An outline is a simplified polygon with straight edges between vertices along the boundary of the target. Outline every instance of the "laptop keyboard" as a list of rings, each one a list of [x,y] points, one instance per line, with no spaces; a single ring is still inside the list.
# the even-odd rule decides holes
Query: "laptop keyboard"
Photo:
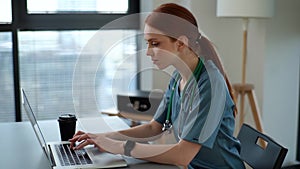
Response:
[[[59,156],[59,160],[60,160],[62,166],[80,165],[85,164],[92,164],[92,162],[85,149],[77,150],[74,151],[74,150],[70,148],[70,144],[58,144],[54,146]]]

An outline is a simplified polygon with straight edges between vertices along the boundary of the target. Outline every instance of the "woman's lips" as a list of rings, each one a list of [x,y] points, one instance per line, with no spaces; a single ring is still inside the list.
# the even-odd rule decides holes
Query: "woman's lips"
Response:
[[[158,62],[158,60],[156,59],[152,59],[153,64],[154,63]]]

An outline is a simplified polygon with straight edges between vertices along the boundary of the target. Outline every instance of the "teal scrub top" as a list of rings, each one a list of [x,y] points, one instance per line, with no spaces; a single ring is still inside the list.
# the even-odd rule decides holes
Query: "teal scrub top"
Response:
[[[180,76],[178,72],[174,71],[167,90],[154,116],[155,120],[163,125],[167,117],[168,107],[170,103],[170,99],[172,92],[174,92],[172,102],[171,120],[173,127],[174,135],[178,142],[181,139],[191,142],[201,144],[201,148],[200,150],[188,166],[189,169],[208,168],[225,169],[232,168],[241,169],[245,168],[244,164],[239,155],[240,147],[240,143],[233,135],[235,124],[233,112],[235,105],[230,95],[224,78],[212,61],[205,61],[198,81],[192,80],[186,85],[184,90],[180,94],[179,86]]]

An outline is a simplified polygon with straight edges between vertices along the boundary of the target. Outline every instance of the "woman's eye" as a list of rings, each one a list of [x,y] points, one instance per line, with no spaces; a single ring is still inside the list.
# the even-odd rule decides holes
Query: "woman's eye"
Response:
[[[155,47],[159,46],[159,43],[157,42],[151,42],[151,46]]]
[[[157,42],[150,42],[148,43],[147,41],[147,45],[150,47],[156,47],[160,44]]]
[[[145,43],[149,46],[148,47],[152,48],[150,47],[158,47],[160,43],[158,42],[153,41]]]

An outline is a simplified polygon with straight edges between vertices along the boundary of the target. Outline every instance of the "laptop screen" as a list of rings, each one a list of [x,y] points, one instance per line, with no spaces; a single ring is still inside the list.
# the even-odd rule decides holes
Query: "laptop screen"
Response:
[[[52,161],[50,157],[50,152],[47,146],[46,142],[39,126],[37,122],[36,118],[32,109],[30,105],[27,97],[25,93],[24,89],[20,89],[22,90],[22,104],[24,108],[32,126],[40,144],[44,151],[49,161],[52,163]]]

